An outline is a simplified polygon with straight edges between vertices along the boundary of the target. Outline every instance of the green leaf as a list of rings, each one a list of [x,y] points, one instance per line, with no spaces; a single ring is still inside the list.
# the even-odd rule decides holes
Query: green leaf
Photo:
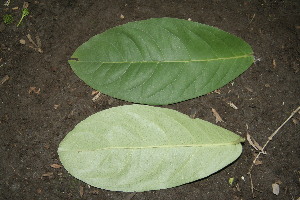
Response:
[[[227,130],[200,119],[192,119],[185,115],[170,109],[154,107],[143,105],[128,105],[108,109],[97,113],[84,120],[75,127],[64,139],[59,145],[58,152],[61,161],[67,171],[75,177],[93,186],[109,190],[126,192],[155,190],[173,187],[203,178],[221,169],[238,158],[242,151],[242,147],[240,143],[244,141],[241,137]]]
[[[213,27],[185,20],[170,18],[156,18],[147,20],[128,23],[108,30],[101,34],[95,36],[78,48],[71,57],[76,60],[69,60],[69,63],[74,71],[86,84],[103,93],[113,97],[132,102],[153,105],[161,105],[174,103],[197,97],[210,92],[223,86],[238,76],[248,68],[253,62],[252,49],[246,42],[235,36]]]

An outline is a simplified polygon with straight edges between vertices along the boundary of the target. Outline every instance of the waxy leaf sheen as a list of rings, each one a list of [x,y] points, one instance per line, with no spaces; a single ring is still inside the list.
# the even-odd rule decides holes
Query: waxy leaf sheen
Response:
[[[252,64],[254,59],[251,47],[241,39],[233,35],[213,27],[195,22],[180,19],[168,18],[154,18],[152,19],[128,23],[120,26],[115,27],[91,38],[74,52],[69,63],[76,74],[87,84],[100,92],[116,98],[132,102],[153,105],[164,105],[179,102],[200,96],[208,93],[223,86],[234,79],[242,73]]]
[[[200,119],[193,119],[174,110],[143,105],[127,105],[112,108],[96,113],[79,123],[64,139],[59,145],[58,152],[61,162],[67,171],[75,177],[85,182],[90,185],[100,188],[114,191],[137,192],[162,189],[178,186],[187,183],[206,177],[215,172],[223,168],[238,158],[242,151],[242,147],[240,143],[245,140],[241,137],[227,130]]]

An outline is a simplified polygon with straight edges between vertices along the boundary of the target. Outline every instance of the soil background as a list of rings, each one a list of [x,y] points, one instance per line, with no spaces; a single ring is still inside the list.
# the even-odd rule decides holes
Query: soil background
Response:
[[[185,114],[216,123],[211,108],[215,108],[224,121],[216,124],[245,137],[247,132],[262,146],[267,139],[299,105],[300,64],[300,1],[234,0],[162,1],[122,0],[93,1],[83,0],[44,0],[34,1],[28,0],[30,15],[26,17],[20,26],[16,27],[17,22],[21,16],[23,1],[13,0],[7,8],[1,0],[0,9],[1,21],[4,14],[13,14],[14,20],[13,24],[5,25],[2,20],[0,27],[0,81],[0,126],[0,199],[19,200],[31,200],[36,199],[47,200],[76,199],[103,200],[117,200],[122,199],[145,200],[154,199],[158,200],[239,199],[253,199],[248,173],[256,151],[247,141],[243,145],[243,153],[234,163],[207,178],[170,189],[137,193],[114,192],[91,187],[73,177],[63,168],[52,168],[53,164],[61,165],[57,153],[58,145],[67,133],[73,129],[75,125],[92,114],[112,107],[131,103],[103,95],[94,103],[92,89],[75,75],[67,62],[74,50],[91,37],[108,29],[128,22],[158,17],[190,18],[194,21],[214,26],[240,37],[250,44],[254,50],[256,61],[246,72],[216,92],[183,102],[165,106]],[[252,172],[253,183],[255,188],[254,193],[256,199],[266,199],[295,200],[300,198],[300,154],[299,143],[300,139],[299,128],[300,115],[296,114],[279,132],[267,147],[267,154],[260,157],[261,165],[255,166]],[[34,41],[40,37],[42,53],[29,47],[28,33]],[[277,197],[272,192],[272,183],[279,183],[280,192]],[[227,181],[233,177],[234,181],[231,186]],[[229,106],[231,101],[238,109]],[[20,43],[21,39],[25,40],[25,44]]]

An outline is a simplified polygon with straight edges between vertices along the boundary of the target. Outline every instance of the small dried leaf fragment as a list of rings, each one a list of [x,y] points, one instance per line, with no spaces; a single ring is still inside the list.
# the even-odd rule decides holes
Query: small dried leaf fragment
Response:
[[[213,91],[214,93],[221,94],[221,90],[219,89],[217,89]]]
[[[248,132],[247,134],[247,140],[252,147],[256,150],[262,151],[262,153],[266,154],[265,150],[264,152],[263,149],[255,140]]]
[[[253,92],[253,89],[249,88],[250,87],[245,87],[249,92]]]
[[[297,119],[293,118],[292,120],[295,125],[299,124],[299,121]]]
[[[100,193],[100,191],[96,189],[89,191],[90,194],[94,194],[95,195]]]
[[[218,113],[214,108],[212,108],[212,112],[216,119],[216,123],[220,122],[224,122],[220,115]]]
[[[84,191],[84,189],[82,185],[81,187],[80,185],[79,190],[80,197],[83,197]]]
[[[21,44],[25,45],[26,43],[27,42],[23,39],[21,39],[19,40],[20,44]]]
[[[276,62],[275,59],[273,59],[272,64],[273,64],[273,68],[276,68],[277,64],[276,66]]]
[[[1,82],[0,80],[1,85],[5,83],[5,82],[9,80],[9,76],[7,75],[5,75],[1,80]]]
[[[48,172],[43,174],[42,173],[42,177],[51,177],[49,178],[53,177],[53,172]]]
[[[7,0],[4,4],[4,6],[9,6],[10,2],[10,0]]]
[[[233,108],[237,110],[238,108],[234,103],[230,102],[229,101],[228,105]]]
[[[254,163],[254,165],[261,165],[263,162],[257,159],[256,159]]]
[[[29,47],[39,52],[39,53],[43,53],[43,50],[41,49],[42,43],[41,45],[41,41],[39,37],[40,36],[36,36],[36,43],[34,42],[30,34],[27,34],[27,37],[30,42],[32,45],[29,45]]]
[[[54,163],[54,164],[49,165],[53,168],[57,169],[63,167],[61,165],[57,164]]]
[[[97,101],[101,95],[101,93],[99,91],[92,99],[93,102]]]
[[[247,133],[247,137],[246,135],[247,140],[252,147],[256,150],[258,150],[258,148],[256,147],[251,139],[251,137],[249,133]]]
[[[23,5],[23,9],[25,9],[29,7],[29,3],[28,2],[24,2]]]
[[[275,184],[272,184],[273,194],[278,195],[279,195],[279,185],[277,183],[273,183]]]
[[[31,43],[35,45],[37,44],[33,41],[33,40],[30,34],[27,34],[26,36]]]
[[[99,91],[93,90],[91,94],[93,96],[99,93]]]
[[[56,104],[52,107],[54,107],[54,109],[59,109],[57,108],[61,105],[60,104]]]
[[[34,87],[30,87],[28,91],[29,95],[30,94],[33,92],[36,94],[40,94],[40,88]]]

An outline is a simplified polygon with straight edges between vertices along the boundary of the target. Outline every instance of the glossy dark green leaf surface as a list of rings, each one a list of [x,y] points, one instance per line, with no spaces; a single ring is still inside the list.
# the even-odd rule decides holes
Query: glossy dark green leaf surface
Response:
[[[170,18],[156,18],[142,21],[132,22],[119,26],[113,28],[93,37],[77,49],[72,56],[73,60],[69,60],[70,65],[76,74],[87,84],[103,93],[113,97],[132,102],[153,105],[161,105],[174,103],[186,100],[200,96],[210,92],[223,86],[244,72],[253,62],[253,53],[251,47],[241,39],[233,35],[216,28],[198,23],[185,20]]]

